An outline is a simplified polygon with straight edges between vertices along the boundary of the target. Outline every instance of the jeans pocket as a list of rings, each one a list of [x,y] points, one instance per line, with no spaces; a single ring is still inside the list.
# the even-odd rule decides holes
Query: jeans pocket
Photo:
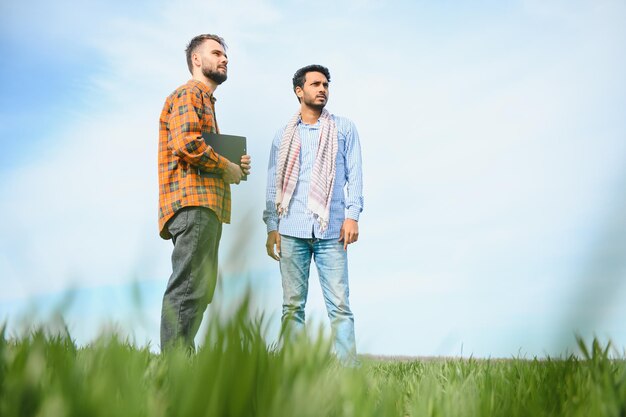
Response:
[[[168,224],[168,230],[173,237],[177,236],[181,233],[187,228],[188,218],[188,210],[182,209],[175,214]]]

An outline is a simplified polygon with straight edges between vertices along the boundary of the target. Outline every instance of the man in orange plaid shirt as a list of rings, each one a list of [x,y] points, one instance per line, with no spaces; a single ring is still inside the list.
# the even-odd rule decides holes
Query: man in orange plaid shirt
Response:
[[[204,312],[213,297],[217,279],[218,248],[222,230],[222,223],[230,223],[231,207],[230,184],[239,184],[242,176],[250,173],[250,158],[247,154],[238,161],[230,161],[217,153],[202,140],[202,133],[219,133],[215,112],[213,91],[227,79],[228,58],[225,52],[226,46],[224,40],[217,35],[206,34],[193,37],[186,49],[187,63],[193,78],[168,96],[160,116],[159,149],[158,159],[159,171],[159,224],[160,236],[165,239],[172,239],[174,245],[172,260],[173,271],[164,294],[161,321],[161,350],[180,343],[194,350],[194,340]]]

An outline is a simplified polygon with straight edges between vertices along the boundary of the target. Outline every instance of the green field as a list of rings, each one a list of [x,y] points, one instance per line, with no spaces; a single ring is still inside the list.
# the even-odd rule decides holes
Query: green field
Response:
[[[626,361],[611,352],[610,346],[579,342],[581,355],[555,359],[519,359],[495,360],[473,359],[388,360],[363,357],[361,368],[347,369],[337,365],[329,351],[329,344],[322,338],[302,340],[280,347],[268,346],[264,338],[265,326],[262,319],[250,319],[243,308],[229,320],[210,323],[205,344],[195,355],[181,349],[159,355],[121,340],[114,335],[104,335],[90,345],[78,348],[66,332],[51,332],[43,328],[15,339],[5,334],[0,339],[0,417],[119,416],[377,416],[581,416],[626,416]]]

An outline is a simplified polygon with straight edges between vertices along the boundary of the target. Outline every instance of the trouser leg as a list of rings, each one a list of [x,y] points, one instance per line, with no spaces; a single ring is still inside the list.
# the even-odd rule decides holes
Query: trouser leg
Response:
[[[173,237],[174,247],[172,255],[172,261],[173,271],[167,285],[163,300],[161,323],[161,348],[165,349],[173,344],[181,342],[192,349],[195,347],[194,340],[204,312],[207,306],[211,301],[215,290],[217,279],[217,266],[219,243],[221,237],[222,225],[213,211],[200,207],[189,207],[181,210],[173,217],[168,227]]]
[[[314,257],[320,279],[320,283],[333,333],[335,351],[339,359],[347,365],[353,365],[357,363],[353,313],[349,304],[349,290],[347,253],[343,247],[343,243],[333,239],[319,240],[314,244]]]
[[[288,331],[291,335],[300,331],[304,328],[305,318],[305,309],[308,293],[308,283],[311,259],[311,249],[310,240],[292,237],[283,235],[281,238],[281,245],[280,268],[282,280],[283,294],[283,300],[282,317],[283,329]]]

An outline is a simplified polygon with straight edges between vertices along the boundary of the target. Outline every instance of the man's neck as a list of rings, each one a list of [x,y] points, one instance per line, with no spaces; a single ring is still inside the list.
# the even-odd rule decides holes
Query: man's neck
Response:
[[[218,85],[212,80],[202,74],[194,74],[192,77],[193,80],[199,81],[206,85],[208,87],[209,91],[210,94],[214,94],[213,93],[216,89]]]
[[[302,105],[300,110],[301,118],[302,122],[306,124],[315,124],[318,120],[321,114],[322,109],[312,108],[308,106]]]

